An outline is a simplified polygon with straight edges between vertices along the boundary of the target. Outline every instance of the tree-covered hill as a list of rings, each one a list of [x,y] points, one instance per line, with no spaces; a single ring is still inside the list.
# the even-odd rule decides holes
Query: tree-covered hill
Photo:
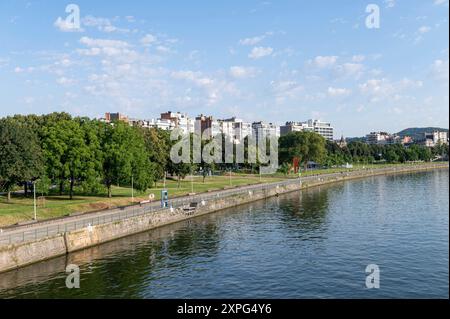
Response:
[[[435,131],[444,131],[448,132],[448,129],[441,128],[435,127],[425,127],[423,128],[408,128],[401,131],[397,133],[398,135],[402,137],[407,136],[411,136],[413,139],[422,137],[423,135],[423,133],[431,133]]]

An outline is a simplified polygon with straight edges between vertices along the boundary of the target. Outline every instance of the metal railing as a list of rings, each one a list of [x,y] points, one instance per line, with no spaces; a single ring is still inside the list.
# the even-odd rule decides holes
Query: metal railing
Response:
[[[443,165],[411,165],[409,166],[381,168],[370,168],[354,170],[349,170],[345,172],[338,172],[329,174],[311,175],[268,184],[263,184],[249,185],[205,193],[168,200],[168,208],[161,208],[159,201],[141,206],[132,206],[125,208],[102,212],[95,216],[81,215],[71,218],[65,218],[47,222],[42,222],[42,227],[38,224],[34,224],[30,227],[24,227],[24,229],[16,229],[0,232],[0,245],[6,245],[31,241],[34,241],[48,237],[66,233],[67,232],[123,220],[134,217],[166,211],[171,212],[188,206],[192,203],[207,203],[208,201],[226,198],[239,195],[255,196],[262,193],[282,187],[302,183],[321,182],[352,177],[365,176],[373,174],[380,174],[430,168]]]

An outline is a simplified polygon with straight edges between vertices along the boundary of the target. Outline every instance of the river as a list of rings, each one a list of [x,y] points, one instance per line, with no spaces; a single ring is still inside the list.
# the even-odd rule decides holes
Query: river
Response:
[[[449,175],[447,169],[426,172],[374,177],[328,185],[291,193],[171,225],[88,249],[63,257],[53,259],[0,275],[0,298],[426,298],[449,298]],[[80,289],[67,289],[65,268],[69,263],[80,266]],[[366,288],[366,266],[375,263],[379,268],[379,289]]]

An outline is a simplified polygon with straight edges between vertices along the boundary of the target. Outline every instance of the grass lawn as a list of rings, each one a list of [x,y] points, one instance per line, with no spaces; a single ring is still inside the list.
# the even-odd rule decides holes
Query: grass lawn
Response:
[[[87,196],[76,194],[73,200],[69,200],[68,195],[58,196],[45,196],[45,204],[38,200],[37,215],[39,220],[63,216],[71,213],[86,212],[90,212],[107,208],[132,204],[131,192],[131,188],[123,187],[112,187],[113,198],[107,198],[106,193],[93,196]],[[27,198],[21,195],[13,195],[11,201],[8,203],[5,196],[0,196],[0,227],[14,224],[18,222],[30,220],[34,217],[33,208],[33,199],[31,195]],[[229,176],[219,176],[207,177],[203,184],[203,178],[197,176],[193,178],[194,193],[199,193],[214,190],[222,189],[230,186],[230,180]],[[259,175],[247,175],[233,174],[231,181],[231,186],[238,186],[260,183],[275,182],[284,179],[280,176],[262,176],[261,181]],[[168,179],[166,182],[166,187],[169,191],[169,198],[186,195],[191,192],[191,180],[189,176],[186,179],[181,181],[179,189],[177,181]],[[149,199],[149,194],[154,194],[156,200],[160,200],[160,192],[163,186],[163,182],[159,182],[155,188],[150,189],[146,192],[141,192],[134,190],[135,202]]]

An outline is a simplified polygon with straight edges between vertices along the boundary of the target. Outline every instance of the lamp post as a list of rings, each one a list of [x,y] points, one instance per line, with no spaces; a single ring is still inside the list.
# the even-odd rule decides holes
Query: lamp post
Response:
[[[193,175],[193,171],[191,166],[191,192],[193,195],[194,191],[194,186]]]
[[[132,191],[132,203],[134,203],[134,176],[132,175],[131,183]]]
[[[164,171],[163,184],[163,189],[166,189],[166,171]]]
[[[36,181],[34,181],[33,184],[33,189],[34,205],[34,220],[37,221],[37,213],[36,196]]]

